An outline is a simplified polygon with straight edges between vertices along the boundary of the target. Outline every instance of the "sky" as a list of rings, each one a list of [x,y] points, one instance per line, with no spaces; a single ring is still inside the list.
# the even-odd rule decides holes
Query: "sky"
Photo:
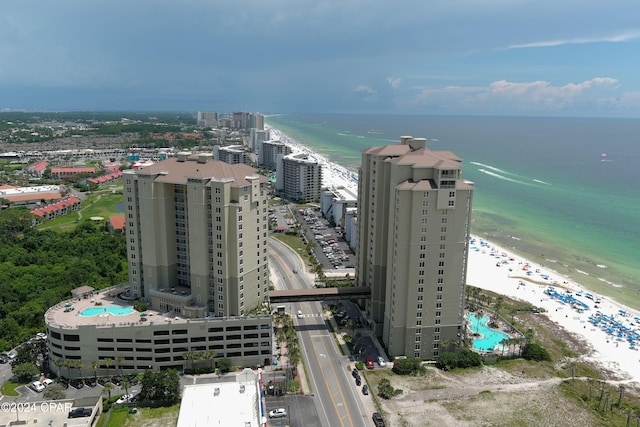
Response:
[[[251,111],[267,113],[344,113],[640,117],[640,0],[396,0],[392,1],[368,0],[19,0],[5,3],[0,14],[0,108],[57,111]]]

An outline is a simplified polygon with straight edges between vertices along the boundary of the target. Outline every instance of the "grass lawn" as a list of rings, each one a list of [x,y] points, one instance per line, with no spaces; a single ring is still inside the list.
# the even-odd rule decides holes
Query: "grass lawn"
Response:
[[[124,202],[122,194],[115,194],[107,193],[105,194],[92,194],[88,200],[84,201],[80,211],[74,212],[68,214],[43,223],[38,229],[56,228],[62,231],[71,230],[80,222],[80,214],[83,220],[93,217],[101,217],[108,221],[108,216],[124,214],[115,207]]]
[[[25,383],[18,383],[10,381],[6,381],[3,385],[2,383],[1,391],[2,395],[7,396],[17,396],[21,395],[16,391],[16,388],[22,385],[27,384]]]
[[[177,423],[180,407],[179,403],[170,407],[150,408],[138,408],[138,412],[135,414],[128,413],[128,407],[122,407],[114,406],[110,412],[101,416],[102,425],[99,421],[98,425],[105,427],[174,427]],[[108,423],[106,420],[108,417]]]

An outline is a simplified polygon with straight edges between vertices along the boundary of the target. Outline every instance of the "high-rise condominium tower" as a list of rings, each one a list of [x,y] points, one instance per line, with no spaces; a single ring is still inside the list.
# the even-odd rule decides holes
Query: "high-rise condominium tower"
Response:
[[[462,159],[453,153],[446,151],[430,151],[424,138],[402,137],[400,144],[369,148],[363,152],[359,180],[358,213],[358,242],[356,279],[359,286],[371,286],[372,297],[367,306],[367,313],[376,333],[380,337],[391,356],[436,357],[442,350],[444,343],[460,342],[463,335],[463,316],[471,207],[474,184],[461,178]]]
[[[134,296],[148,300],[154,309],[190,317],[242,315],[257,307],[267,299],[269,281],[269,272],[267,259],[268,217],[266,178],[257,174],[253,168],[243,164],[232,165],[212,159],[210,154],[193,155],[182,153],[175,157],[141,169],[126,171],[123,176],[130,286]]]

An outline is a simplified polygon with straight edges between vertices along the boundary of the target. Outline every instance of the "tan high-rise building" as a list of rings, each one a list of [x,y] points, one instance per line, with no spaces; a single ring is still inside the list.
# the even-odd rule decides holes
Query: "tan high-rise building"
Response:
[[[243,164],[232,165],[212,159],[210,154],[179,153],[178,156],[141,169],[126,171],[123,176],[130,287],[134,296],[149,301],[154,309],[187,317],[219,317],[244,315],[267,300],[269,278],[267,255],[268,225],[267,190],[267,178],[257,174],[255,169]]]
[[[286,198],[301,203],[314,203],[319,201],[322,182],[322,165],[305,153],[293,153],[285,156],[278,156],[276,168],[277,175],[276,184],[276,189]]]
[[[375,331],[391,356],[437,357],[446,343],[460,342],[463,336],[464,321],[463,316],[471,208],[474,184],[461,178],[462,159],[450,151],[429,151],[424,138],[402,137],[400,144],[369,148],[363,152],[359,181],[358,212],[358,241],[356,278],[358,286],[371,286],[372,296],[367,307],[367,314]]]

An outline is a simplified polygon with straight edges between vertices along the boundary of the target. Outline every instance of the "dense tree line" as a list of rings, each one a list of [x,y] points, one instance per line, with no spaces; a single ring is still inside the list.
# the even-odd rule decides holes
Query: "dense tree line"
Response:
[[[25,209],[7,209],[0,212],[0,349],[6,350],[44,330],[44,314],[49,307],[70,297],[70,291],[78,286],[88,285],[99,289],[127,281],[126,246],[124,236],[109,234],[104,224],[91,221],[82,222],[71,232],[59,232],[52,230],[37,231],[31,227],[31,214]]]

